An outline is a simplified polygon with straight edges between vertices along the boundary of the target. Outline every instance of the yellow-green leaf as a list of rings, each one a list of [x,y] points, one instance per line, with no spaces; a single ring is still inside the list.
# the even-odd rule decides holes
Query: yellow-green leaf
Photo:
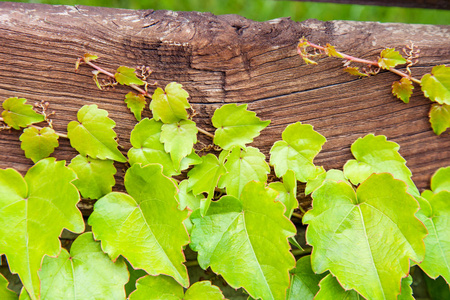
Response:
[[[30,127],[25,129],[20,137],[21,145],[21,149],[25,151],[25,156],[31,159],[35,163],[40,160],[49,156],[53,152],[55,148],[59,146],[58,140],[58,136],[52,128],[46,127],[39,129],[34,127]]]
[[[114,76],[117,81],[119,84],[128,85],[134,84],[137,85],[143,85],[144,83],[143,81],[136,76],[135,70],[136,69],[123,66],[122,66],[117,69],[117,70]]]
[[[44,255],[57,256],[61,249],[59,237],[63,228],[80,234],[84,229],[84,223],[81,213],[76,206],[80,199],[77,189],[71,182],[76,178],[75,172],[65,166],[65,161],[57,161],[53,158],[47,158],[41,160],[28,170],[24,178],[16,171],[12,169],[0,170],[0,255],[5,254],[7,258],[11,272],[18,274],[32,300],[40,298],[40,281],[38,274]]]
[[[402,56],[399,52],[394,49],[396,48],[386,48],[380,53],[380,57],[378,61],[379,66],[383,69],[388,69],[393,68],[398,65],[400,64],[404,64],[406,63],[406,59],[402,57]]]
[[[343,55],[335,50],[335,47],[327,43],[325,48],[325,52],[326,52],[328,56],[333,57],[343,58]]]
[[[17,130],[21,127],[26,127],[32,124],[37,123],[44,121],[45,117],[41,114],[38,113],[33,110],[33,105],[25,104],[27,100],[23,98],[12,97],[7,99],[3,103],[3,109],[2,116],[5,123],[9,126]]]
[[[406,192],[407,186],[403,181],[397,180],[387,173],[372,175],[360,185],[356,191],[351,186],[344,182],[326,181],[312,194],[313,202],[313,208],[304,215],[303,222],[308,225],[306,236],[307,243],[313,246],[312,257],[312,268],[317,274],[328,270],[335,276],[346,290],[354,289],[367,299],[396,299],[400,291],[401,279],[408,274],[411,260],[419,262],[424,258],[425,250],[423,240],[427,233],[426,227],[414,216],[419,207],[418,202],[411,195]]]
[[[145,96],[141,94],[136,94],[132,92],[128,92],[130,93],[126,94],[124,102],[126,103],[128,108],[134,115],[137,121],[141,121],[141,115],[144,108],[146,104]]]
[[[359,67],[347,67],[343,70],[346,72],[352,75],[363,77],[367,77],[370,75],[361,72],[359,71]]]
[[[186,109],[191,107],[187,99],[189,96],[188,92],[183,89],[181,84],[175,82],[171,82],[166,86],[164,90],[157,88],[152,96],[152,100],[150,104],[150,108],[153,114],[154,119],[157,121],[161,120],[164,123],[175,123],[181,120],[184,120],[188,118],[188,115]]]
[[[433,130],[435,134],[439,135],[446,131],[450,126],[450,105],[448,105],[444,104],[440,105],[436,103],[432,105],[432,106],[429,113],[429,120],[431,124]]]
[[[412,83],[408,78],[404,77],[399,81],[395,81],[392,85],[392,92],[394,95],[405,103],[409,103],[410,97],[412,95],[412,91],[414,87]]]
[[[443,65],[439,65],[434,67],[433,68],[431,74],[426,74],[422,77],[421,82],[421,86],[425,96],[434,101],[440,104],[450,105],[450,67]]]

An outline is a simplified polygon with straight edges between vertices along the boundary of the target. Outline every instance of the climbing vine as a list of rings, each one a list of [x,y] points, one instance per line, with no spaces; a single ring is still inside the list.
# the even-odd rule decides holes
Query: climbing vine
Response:
[[[173,82],[164,87],[149,81],[150,69],[144,66],[136,69],[120,66],[114,74],[93,63],[98,56],[86,54],[76,62],[76,69],[84,64],[94,68],[94,81],[100,89],[121,84],[136,90],[125,95],[124,102],[138,121],[130,135],[131,148],[125,153],[119,149],[114,122],[105,110],[95,105],[85,105],[78,110],[77,119],[68,122],[67,133],[56,133],[52,127],[47,103],[38,105],[36,110],[22,98],[8,98],[3,103],[3,129],[23,130],[20,140],[24,155],[35,163],[24,176],[13,169],[0,169],[0,254],[5,255],[11,272],[18,274],[23,285],[19,299],[225,299],[223,292],[209,281],[192,282],[189,276],[189,267],[196,264],[219,275],[233,288],[243,288],[252,299],[412,299],[410,268],[414,263],[432,278],[443,277],[448,283],[450,279],[450,250],[448,225],[450,221],[450,167],[439,169],[432,178],[431,189],[420,194],[397,144],[381,136],[369,134],[356,140],[351,146],[353,157],[341,170],[326,170],[313,162],[327,140],[310,125],[299,122],[288,125],[272,147],[268,158],[257,148],[249,146],[271,122],[261,119],[245,105],[226,104],[215,111],[211,120],[215,130],[213,134],[197,126],[187,91],[180,84]],[[334,50],[333,46],[321,47],[302,40],[298,51],[308,63],[313,63],[311,58],[323,53],[355,61]],[[69,163],[48,157],[58,145],[58,138],[68,138],[72,147],[79,153]],[[307,226],[306,241],[312,248],[302,249],[295,239],[297,231],[291,218],[300,218]],[[425,93],[431,94],[427,87],[441,81],[448,67],[440,67],[420,81]],[[393,49],[387,49],[375,67],[392,69],[401,60]],[[124,179],[125,192],[112,191],[115,184],[116,162],[129,164]],[[305,212],[298,202],[298,182],[306,183],[305,193],[312,196],[312,209]],[[77,205],[82,198],[97,200],[86,224]],[[63,228],[78,234],[69,251],[62,248],[59,239]],[[17,299],[17,295],[7,289],[7,280],[0,274],[0,299]],[[196,149],[199,132],[211,138],[211,147]],[[197,260],[186,262],[185,253],[189,248],[197,254]],[[359,76],[365,76],[378,71],[351,69]],[[153,118],[142,118],[142,110],[151,109]],[[320,52],[313,55],[306,52],[306,46],[316,48]],[[442,100],[433,99],[445,107],[449,98]],[[416,53],[411,48],[410,65]],[[414,81],[408,72],[403,78]],[[393,88],[402,95],[402,88]],[[37,127],[44,121],[47,127]]]

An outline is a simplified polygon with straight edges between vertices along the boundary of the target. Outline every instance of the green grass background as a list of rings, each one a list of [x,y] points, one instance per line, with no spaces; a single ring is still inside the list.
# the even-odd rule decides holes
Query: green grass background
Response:
[[[392,7],[335,4],[291,1],[263,0],[127,0],[114,0],[110,1],[106,0],[38,0],[20,1],[13,2],[24,2],[53,4],[101,6],[134,9],[152,9],[159,10],[163,9],[179,11],[192,11],[211,12],[217,15],[228,14],[237,14],[253,20],[262,21],[283,17],[290,17],[296,21],[302,21],[311,18],[313,18],[325,21],[330,20],[348,20],[389,22],[434,24],[449,25],[450,21],[450,11],[430,9],[419,9]]]

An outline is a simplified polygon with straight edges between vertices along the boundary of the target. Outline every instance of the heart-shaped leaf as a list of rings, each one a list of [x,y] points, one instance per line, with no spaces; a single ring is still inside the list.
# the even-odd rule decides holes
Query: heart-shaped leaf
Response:
[[[304,124],[297,122],[286,127],[282,134],[282,141],[276,141],[270,151],[270,164],[273,165],[277,177],[281,177],[290,169],[294,171],[298,181],[305,182],[317,176],[321,171],[321,169],[313,164],[313,159],[320,151],[323,145],[326,141],[325,137],[314,131],[312,126],[308,124]]]
[[[161,164],[150,164],[143,167],[139,164],[135,164],[125,173],[125,187],[128,194],[116,192],[109,193],[95,203],[94,210],[89,219],[95,238],[101,240],[103,250],[115,261],[119,255],[123,256],[136,268],[142,269],[151,275],[166,274],[173,277],[186,288],[189,284],[186,267],[182,264],[185,260],[182,248],[190,241],[186,229],[182,223],[187,215],[187,211],[179,211],[176,199],[176,185],[171,179],[163,175]]]
[[[79,236],[73,243],[70,250],[70,254],[64,249],[62,249],[60,255],[56,258],[46,256],[43,262],[41,271],[39,271],[39,276],[41,280],[41,300],[104,299],[125,299],[125,293],[124,286],[128,281],[129,276],[125,262],[122,258],[113,263],[110,259],[102,250],[99,242],[94,241],[91,231]]]
[[[424,226],[414,215],[419,206],[416,200],[406,192],[407,185],[399,180],[394,179],[391,174],[384,173],[372,175],[360,185],[356,192],[345,182],[326,181],[318,189],[313,192],[313,208],[304,215],[303,222],[308,225],[306,235],[307,243],[313,246],[312,256],[312,268],[317,274],[328,270],[336,277],[345,289],[354,289],[363,296],[369,299],[395,299],[400,292],[401,278],[407,275],[409,271],[409,259],[419,262],[423,259],[425,252],[423,240],[427,232]]]
[[[447,104],[440,105],[436,103],[432,105],[432,106],[429,113],[429,118],[432,128],[435,133],[435,134],[439,135],[447,130],[450,126],[450,105],[445,105]]]
[[[210,267],[214,272],[222,275],[229,285],[235,288],[244,287],[253,298],[274,299],[284,299],[289,285],[289,270],[295,266],[295,260],[290,251],[288,237],[295,235],[296,231],[295,227],[284,215],[285,208],[280,202],[276,201],[277,192],[264,186],[265,184],[252,181],[245,186],[239,199],[232,196],[224,196],[218,201],[212,202],[209,209],[203,218],[198,210],[191,215],[191,219],[194,225],[191,236],[191,248],[198,253],[198,259],[200,266],[204,269]]]
[[[35,163],[40,160],[49,156],[53,152],[55,148],[59,146],[58,140],[58,136],[53,129],[49,127],[45,127],[41,129],[38,129],[34,127],[30,127],[25,129],[20,137],[21,145],[21,149],[25,151],[25,156],[31,159]]]
[[[218,184],[222,188],[226,188],[227,195],[234,196],[238,198],[244,186],[252,180],[262,182],[267,182],[267,176],[270,172],[270,168],[265,160],[265,155],[259,151],[259,149],[251,147],[247,147],[242,149],[236,145],[226,159],[225,167],[228,172],[222,176]]]
[[[198,130],[196,126],[196,123],[190,120],[181,120],[176,123],[167,124],[163,124],[161,128],[160,140],[164,145],[164,149],[168,154],[169,152],[175,169],[179,169],[180,164],[182,159],[188,155],[192,152],[193,146],[197,141],[197,134]]]
[[[244,148],[247,143],[251,143],[255,137],[259,136],[261,131],[270,124],[270,121],[262,121],[257,117],[255,112],[249,111],[247,109],[247,104],[238,105],[234,104],[226,104],[215,111],[211,121],[216,129],[214,137],[214,143],[226,150],[231,150],[234,146],[238,146]]]
[[[400,81],[397,81],[393,83],[392,88],[392,92],[397,98],[401,100],[405,103],[409,103],[410,98],[412,94],[412,89],[413,91],[414,87],[411,80],[405,77],[402,77]]]
[[[380,57],[378,61],[379,66],[383,69],[388,69],[393,68],[398,65],[401,64],[405,64],[406,60],[404,59],[400,53],[393,48],[386,48],[380,53]]]
[[[16,171],[12,169],[0,170],[0,254],[6,254],[11,272],[18,273],[23,284],[33,300],[40,298],[40,281],[37,273],[40,268],[44,255],[55,256],[59,254],[61,246],[58,238],[64,228],[79,233],[84,230],[84,223],[81,213],[76,206],[80,198],[77,190],[71,182],[77,177],[71,169],[65,167],[65,161],[57,161],[53,158],[47,158],[41,160],[28,171],[24,178]]]
[[[356,186],[368,178],[371,174],[376,173],[388,172],[392,174],[394,178],[399,179],[407,183],[409,192],[414,196],[419,196],[419,192],[411,178],[412,174],[410,170],[407,168],[405,159],[398,152],[400,147],[396,142],[387,141],[385,136],[374,136],[372,133],[363,138],[359,138],[351,145],[351,151],[356,160],[349,160],[344,166],[344,175]]]
[[[186,109],[191,107],[187,99],[189,96],[188,92],[183,89],[181,84],[173,82],[166,85],[165,91],[160,88],[157,88],[152,96],[152,100],[150,104],[150,108],[152,112],[154,119],[158,121],[160,120],[164,123],[168,124],[173,123],[177,123],[178,121],[187,119],[188,115]]]
[[[113,129],[115,126],[115,122],[108,117],[108,113],[106,110],[100,109],[95,105],[85,105],[79,110],[77,115],[78,121],[72,121],[68,124],[67,128],[71,146],[77,150],[80,154],[94,158],[101,159],[109,159],[121,162],[126,162],[127,160],[117,148],[118,144],[116,140],[116,134]]]

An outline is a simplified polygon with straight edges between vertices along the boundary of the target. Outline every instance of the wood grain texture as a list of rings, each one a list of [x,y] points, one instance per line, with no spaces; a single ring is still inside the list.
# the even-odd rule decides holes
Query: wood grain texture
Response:
[[[402,47],[411,41],[421,49],[420,63],[411,69],[418,78],[431,70],[434,65],[450,63],[450,26],[413,25],[334,21],[328,22],[309,20],[299,23],[285,18],[264,22],[255,22],[236,15],[216,16],[208,13],[143,10],[139,11],[89,7],[57,6],[1,2],[0,7],[0,99],[17,96],[27,98],[31,103],[42,100],[48,101],[55,112],[54,126],[57,131],[65,132],[68,122],[75,119],[77,110],[84,104],[95,104],[108,111],[117,124],[116,129],[125,155],[130,146],[129,135],[136,121],[122,101],[129,88],[121,87],[106,91],[99,91],[92,80],[90,67],[82,66],[77,73],[73,69],[77,58],[88,52],[99,55],[98,63],[111,72],[121,65],[129,66],[148,65],[155,71],[152,76],[161,86],[173,81],[182,83],[191,96],[190,101],[199,113],[195,120],[201,128],[213,132],[210,119],[215,109],[226,103],[246,103],[264,120],[271,119],[272,123],[253,144],[267,154],[275,141],[281,139],[281,133],[288,124],[299,121],[309,123],[328,140],[315,162],[327,168],[341,168],[351,156],[350,146],[353,141],[369,133],[382,134],[401,145],[400,151],[414,175],[413,179],[421,190],[428,188],[431,175],[439,168],[450,164],[450,135],[445,133],[438,137],[432,133],[428,120],[430,102],[421,95],[420,88],[416,87],[409,105],[393,98],[390,89],[392,82],[399,79],[391,72],[382,72],[373,78],[358,79],[342,72],[341,61],[331,58],[320,59],[318,66],[305,65],[295,52],[299,37],[305,36],[314,43],[329,43],[348,54],[369,59],[376,59],[378,53],[385,47]],[[19,131],[0,131],[0,168],[15,168],[24,174],[32,164],[20,150]],[[60,146],[53,155],[59,159],[69,160],[76,155],[68,140],[60,139]],[[118,181],[123,175],[123,165],[118,165]],[[204,136],[199,139],[204,143],[210,143],[210,139]],[[147,109],[143,117],[151,115]]]
[[[450,9],[450,5],[448,0],[407,0],[409,1],[403,0],[292,0],[295,1],[324,2],[331,3],[350,4],[367,5],[390,6],[406,7],[415,8],[442,9]]]

